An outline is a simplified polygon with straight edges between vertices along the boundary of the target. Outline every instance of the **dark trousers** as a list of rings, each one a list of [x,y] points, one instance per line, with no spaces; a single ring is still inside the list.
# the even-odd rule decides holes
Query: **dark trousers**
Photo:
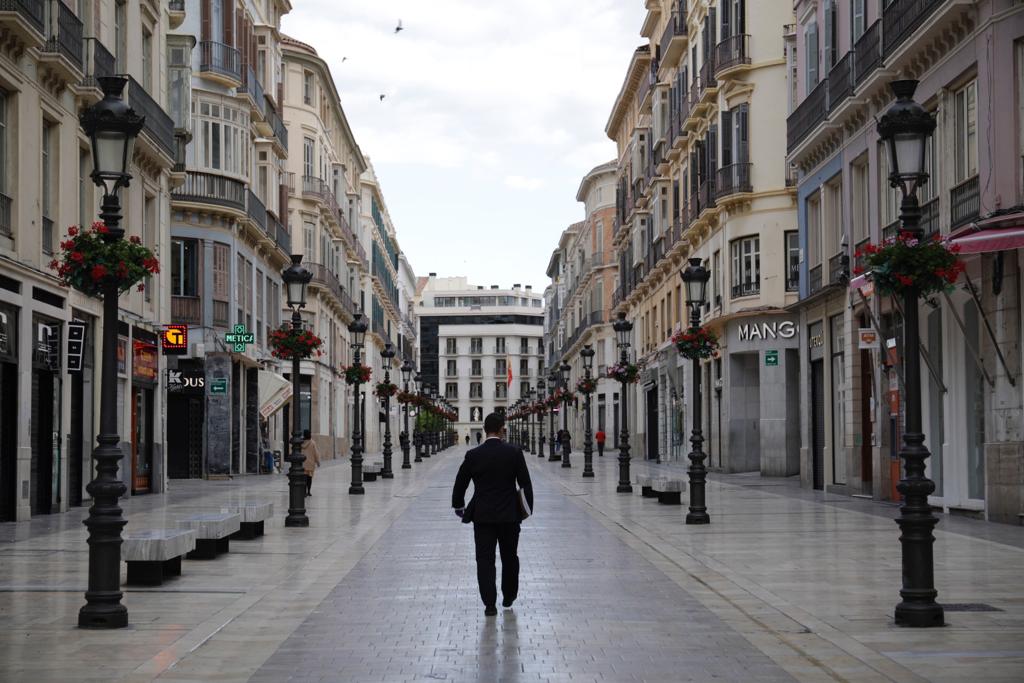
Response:
[[[599,456],[603,456],[604,450],[604,442],[597,442],[597,444],[598,452]]]
[[[481,597],[485,606],[496,606],[496,588],[495,545],[499,548],[502,567],[501,589],[504,602],[510,603],[516,599],[518,591],[519,563],[517,552],[520,529],[520,523],[474,523],[474,533],[476,552],[477,576]]]
[[[311,487],[313,479],[312,475],[306,474],[306,494],[307,496],[311,495]]]

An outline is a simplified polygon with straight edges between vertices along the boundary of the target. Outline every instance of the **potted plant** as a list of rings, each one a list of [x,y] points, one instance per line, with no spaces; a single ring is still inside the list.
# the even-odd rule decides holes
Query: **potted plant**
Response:
[[[86,230],[73,225],[68,228],[68,239],[60,243],[60,253],[49,265],[56,273],[63,285],[71,287],[91,296],[101,296],[106,285],[112,282],[116,283],[119,292],[123,293],[136,285],[139,292],[144,289],[143,279],[159,272],[159,262],[151,250],[142,245],[140,237],[134,235],[125,240],[107,241],[104,237],[109,231],[103,222],[95,222]]]
[[[639,368],[634,364],[626,362],[613,365],[607,369],[607,376],[611,379],[628,384],[636,383],[639,378]]]
[[[346,384],[351,385],[358,383],[363,384],[368,383],[371,377],[371,370],[369,366],[361,365],[344,366],[342,370],[344,375]]]
[[[295,330],[287,323],[269,333],[268,343],[273,357],[283,359],[290,360],[295,358],[304,359],[311,357],[314,353],[318,356],[322,355],[320,349],[323,343],[320,338],[308,330]]]
[[[671,340],[681,355],[688,359],[704,359],[711,358],[719,347],[718,339],[715,333],[702,326],[679,331],[672,336]]]
[[[960,247],[951,243],[937,234],[930,238],[917,238],[909,231],[900,231],[894,238],[890,238],[877,245],[870,243],[855,252],[855,257],[864,261],[864,265],[853,268],[854,275],[868,274],[881,294],[899,296],[909,288],[913,288],[925,297],[945,291],[951,291],[960,275],[965,269],[965,265],[959,257]]]

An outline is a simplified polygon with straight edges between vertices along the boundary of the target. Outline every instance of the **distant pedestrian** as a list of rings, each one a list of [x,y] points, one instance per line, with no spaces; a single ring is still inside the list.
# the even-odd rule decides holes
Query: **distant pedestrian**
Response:
[[[606,437],[604,430],[599,429],[596,433],[595,437],[597,445],[598,451],[598,456],[603,456]]]
[[[470,444],[470,436],[468,432],[465,436],[465,442],[468,447]]]
[[[476,441],[477,445],[480,445],[482,439],[482,435],[480,431],[476,432]]]
[[[519,562],[517,552],[521,522],[533,509],[533,490],[523,450],[504,441],[505,425],[504,416],[493,412],[483,421],[487,438],[482,445],[468,451],[457,475],[452,496],[452,504],[456,514],[465,523],[473,522],[478,585],[486,616],[496,616],[496,588],[495,545],[499,548],[502,567],[501,587],[504,607],[511,608],[518,594]],[[465,504],[465,495],[471,480],[474,487],[474,494],[469,504]],[[522,508],[521,495],[529,511]],[[522,492],[517,491],[517,483]]]
[[[310,430],[304,430],[303,436],[304,442],[302,448],[302,452],[305,457],[304,464],[304,469],[306,476],[306,496],[311,496],[311,487],[315,471],[319,466],[321,461],[319,451],[315,441],[311,437]]]

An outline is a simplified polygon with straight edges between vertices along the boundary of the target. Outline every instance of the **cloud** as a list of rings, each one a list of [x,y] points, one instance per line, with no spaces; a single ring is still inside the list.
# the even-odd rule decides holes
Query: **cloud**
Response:
[[[504,182],[506,186],[511,188],[531,191],[538,190],[544,186],[544,182],[541,178],[526,177],[519,175],[510,175],[505,177]]]

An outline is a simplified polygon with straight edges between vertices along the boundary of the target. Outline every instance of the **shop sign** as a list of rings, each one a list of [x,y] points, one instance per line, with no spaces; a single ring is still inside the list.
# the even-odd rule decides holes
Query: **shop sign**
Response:
[[[810,348],[814,348],[823,347],[824,343],[824,334],[818,334],[812,335],[809,339],[809,344]]]
[[[790,321],[771,321],[773,322],[750,323],[745,323],[738,326],[739,341],[748,341],[758,339],[762,340],[771,339],[790,339],[795,337],[797,333],[797,328],[796,324]]]
[[[862,350],[871,350],[877,348],[879,339],[878,334],[873,328],[859,328],[858,333],[858,348]]]
[[[161,345],[163,349],[164,355],[183,355],[187,353],[188,345],[188,326],[183,324],[172,324],[170,325],[165,325],[161,335]]]
[[[244,324],[238,324],[233,327],[233,331],[225,334],[225,342],[233,347],[234,352],[243,354],[246,350],[246,346],[255,343],[255,337],[254,333],[248,332]]]
[[[133,345],[132,375],[135,380],[156,383],[158,375],[158,357],[155,345],[144,342],[138,340],[134,340]]]
[[[205,392],[205,371],[201,369],[179,370],[181,369],[167,369],[167,389],[168,393],[194,394],[201,394]]]
[[[10,340],[14,337],[7,312],[0,312],[0,354],[9,355],[14,355]]]
[[[86,327],[86,323],[75,321],[68,323],[67,367],[69,372],[81,372],[83,367]]]
[[[210,382],[209,393],[212,394],[227,394],[228,384],[228,379],[224,376],[219,378],[215,378]]]
[[[117,371],[119,375],[125,375],[127,371],[128,338],[119,335],[117,347]]]
[[[777,367],[779,364],[779,354],[778,350],[765,350],[765,367]]]

